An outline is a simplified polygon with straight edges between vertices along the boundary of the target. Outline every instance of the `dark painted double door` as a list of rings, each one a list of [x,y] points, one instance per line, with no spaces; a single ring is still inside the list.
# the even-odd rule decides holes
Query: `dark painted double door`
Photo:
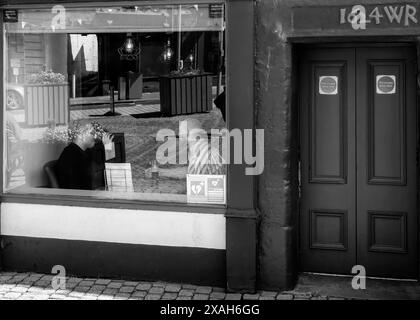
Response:
[[[416,130],[416,58],[415,49],[403,46],[385,47],[322,48],[306,50],[300,56],[300,79],[299,84],[300,100],[300,149],[301,171],[300,238],[300,262],[302,271],[343,274],[350,274],[354,265],[364,265],[368,276],[403,278],[417,278],[417,261]]]

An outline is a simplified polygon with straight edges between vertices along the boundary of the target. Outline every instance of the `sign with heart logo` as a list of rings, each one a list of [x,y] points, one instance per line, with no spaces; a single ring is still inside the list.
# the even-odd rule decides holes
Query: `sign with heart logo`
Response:
[[[204,190],[205,192],[204,186],[204,182],[194,181],[191,184],[191,189],[194,195],[203,195],[205,194]]]
[[[226,204],[226,177],[223,175],[201,175],[187,174],[187,197],[188,203],[200,203],[207,204],[211,203],[216,204]]]

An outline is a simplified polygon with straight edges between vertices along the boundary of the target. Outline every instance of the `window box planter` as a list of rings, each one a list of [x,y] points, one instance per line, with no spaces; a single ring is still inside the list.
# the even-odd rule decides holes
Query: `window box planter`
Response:
[[[168,75],[160,77],[160,95],[161,111],[164,116],[172,116],[205,112],[209,112],[212,108],[212,75],[207,73],[203,73],[195,75]]]
[[[56,124],[68,124],[70,116],[69,112],[69,86],[67,82],[62,84],[29,84],[25,85],[25,114],[26,124],[29,126],[43,126],[48,125],[49,122],[53,122]]]

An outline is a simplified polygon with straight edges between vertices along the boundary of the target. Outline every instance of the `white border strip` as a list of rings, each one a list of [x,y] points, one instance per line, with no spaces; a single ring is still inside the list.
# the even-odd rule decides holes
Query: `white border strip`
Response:
[[[111,209],[29,204],[1,203],[0,235],[90,241],[181,247],[193,247],[226,250],[225,234],[226,230],[226,224],[225,217],[220,214],[204,214],[180,212],[147,211],[120,209]]]

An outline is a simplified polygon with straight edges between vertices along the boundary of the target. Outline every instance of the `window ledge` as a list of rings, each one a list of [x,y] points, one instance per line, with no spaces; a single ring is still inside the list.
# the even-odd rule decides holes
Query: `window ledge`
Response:
[[[121,198],[115,199],[115,194],[109,194],[105,197],[102,197],[106,192],[94,191],[66,190],[66,194],[59,194],[52,189],[42,188],[28,188],[37,191],[36,193],[26,190],[26,192],[14,190],[14,193],[2,193],[0,201],[3,203],[26,203],[52,205],[104,208],[112,208],[136,210],[166,211],[200,213],[217,214],[226,214],[226,207],[222,205],[190,204],[186,203],[186,195],[166,195],[155,194],[151,197],[144,194],[127,194],[125,198]]]

